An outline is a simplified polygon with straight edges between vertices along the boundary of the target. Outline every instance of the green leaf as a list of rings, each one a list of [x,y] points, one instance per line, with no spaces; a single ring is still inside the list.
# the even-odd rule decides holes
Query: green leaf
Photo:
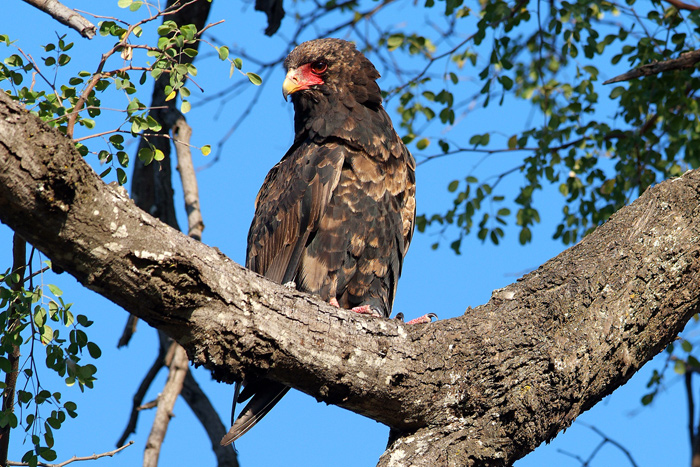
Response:
[[[209,155],[211,152],[211,146],[209,145],[203,145],[201,149],[202,154],[205,156]]]
[[[117,168],[116,170],[117,180],[120,186],[121,185],[125,185],[127,181],[127,176],[125,171],[121,168]]]
[[[682,375],[686,373],[686,362],[682,360],[678,359],[677,359],[674,364],[674,372],[678,374]]]
[[[62,295],[63,293],[60,288],[59,289],[56,285],[50,284],[48,284],[48,287],[52,294],[56,297],[58,297]]]
[[[181,112],[184,114],[188,113],[191,109],[191,105],[189,101],[183,100],[181,104]]]
[[[133,0],[118,0],[118,6],[121,8],[128,8],[133,2]]]
[[[228,47],[224,46],[216,48],[219,58],[222,61],[227,59],[229,55],[229,51]]]
[[[246,75],[252,84],[258,86],[262,84],[262,79],[256,74],[251,72],[247,72]]]
[[[427,148],[430,143],[430,141],[426,138],[422,138],[424,139],[418,140],[416,144],[417,149],[422,150],[426,148]]]

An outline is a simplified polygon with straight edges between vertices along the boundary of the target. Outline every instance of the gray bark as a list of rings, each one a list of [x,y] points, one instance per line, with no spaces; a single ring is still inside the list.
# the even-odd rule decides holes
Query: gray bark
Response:
[[[84,284],[180,342],[194,363],[208,368],[216,379],[229,382],[246,374],[262,374],[328,402],[372,418],[404,432],[379,460],[379,465],[509,465],[570,425],[575,418],[629,379],[632,374],[667,345],[700,308],[700,171],[654,186],[585,239],[510,286],[496,291],[487,304],[466,311],[463,316],[420,326],[408,326],[396,321],[373,318],[334,308],[313,297],[276,285],[229,260],[217,250],[195,241],[141,211],[119,191],[104,184],[74,149],[71,140],[48,128],[3,94],[0,98],[0,219]]]

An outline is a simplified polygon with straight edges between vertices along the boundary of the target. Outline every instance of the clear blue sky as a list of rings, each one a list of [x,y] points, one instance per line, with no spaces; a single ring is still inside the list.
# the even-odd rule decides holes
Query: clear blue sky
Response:
[[[436,240],[436,233],[416,234],[406,261],[394,309],[412,318],[432,310],[443,319],[458,316],[468,307],[486,303],[493,289],[505,286],[563,250],[563,245],[550,239],[559,218],[562,200],[556,189],[549,188],[535,196],[543,221],[534,230],[534,241],[526,247],[518,245],[515,229],[509,229],[502,245],[483,244],[471,236],[464,241],[460,257],[445,246],[434,252],[429,246]],[[67,388],[46,370],[40,375],[42,384],[64,393],[64,399],[77,401],[79,416],[56,433],[58,460],[112,450],[128,419],[133,393],[156,355],[155,331],[142,322],[128,349],[115,349],[128,314],[114,304],[83,288],[67,275],[48,275],[42,281],[58,284],[75,312],[87,315],[96,322],[89,334],[102,348],[95,388],[82,394],[76,387]],[[292,141],[292,107],[281,98],[282,68],[272,74],[258,104],[223,149],[221,162],[198,174],[205,228],[203,242],[219,248],[238,263],[244,261],[246,234],[253,212],[253,201],[266,172],[280,159]],[[373,466],[385,447],[388,427],[337,407],[321,404],[299,392],[291,391],[263,422],[236,443],[243,467],[284,465],[295,466]],[[663,355],[648,364],[631,381],[578,419],[598,428],[630,450],[639,466],[687,465],[689,455],[685,398],[679,376],[670,376],[666,389],[649,408],[639,403],[652,370],[663,366]],[[44,54],[37,46],[54,40],[58,32],[74,42],[72,70],[95,70],[101,52],[111,46],[113,39],[100,37],[88,41],[19,0],[5,0],[0,34],[7,34],[37,59]],[[268,59],[276,57],[293,30],[292,18],[285,18],[280,34],[272,38],[264,37],[265,17],[248,3],[215,1],[210,21],[227,20],[211,32],[224,44],[237,44],[251,55]],[[439,159],[418,167],[418,212],[442,211],[452,202],[445,188],[451,180],[472,173],[484,178],[517,165],[522,155],[508,155],[481,162],[481,156],[461,156]],[[184,402],[179,400],[161,454],[161,466],[213,465],[214,458],[203,430]],[[560,449],[586,458],[601,438],[577,421],[564,433],[515,464],[519,467],[581,465],[578,461],[560,453]],[[193,90],[194,109],[186,116],[194,130],[193,145],[216,144],[245,109],[247,101],[241,99],[198,106],[199,93]],[[507,100],[503,106],[470,112],[459,119],[452,131],[470,135],[498,128],[506,137],[522,128],[530,115],[528,107]],[[141,463],[145,440],[149,432],[154,412],[142,412],[133,445],[113,458],[105,458],[89,464],[99,466],[132,466]],[[237,74],[229,80],[227,67],[211,57],[197,62],[200,72],[197,80],[208,96],[245,78]],[[224,420],[228,420],[233,387],[212,381],[206,369],[192,370]],[[116,1],[67,0],[66,5],[104,15],[125,17],[133,23],[143,16],[116,9]],[[395,9],[377,21],[395,21],[397,30],[424,22],[423,13]],[[606,466],[628,465],[622,453],[608,444],[591,465]],[[11,230],[0,224],[0,268],[9,267]],[[19,430],[12,433],[11,458],[16,461],[29,446]],[[125,97],[118,95],[103,101],[106,106],[125,108]],[[162,372],[145,400],[155,398],[166,377]],[[122,116],[113,112],[99,131],[114,127]],[[517,176],[507,179],[506,194],[514,192],[521,183]],[[396,78],[380,69],[385,76],[380,82],[386,89]],[[195,152],[195,166],[204,166],[210,160]],[[473,94],[475,87],[466,81],[463,95]],[[395,101],[387,105],[395,122]],[[254,64],[244,61],[244,70],[255,71]],[[142,102],[150,102],[150,89],[141,96]],[[12,53],[2,44],[0,57]],[[178,221],[184,226],[185,217],[181,208]],[[177,206],[183,205],[178,191]],[[248,95],[256,89],[248,84]],[[89,161],[97,168],[94,155]]]

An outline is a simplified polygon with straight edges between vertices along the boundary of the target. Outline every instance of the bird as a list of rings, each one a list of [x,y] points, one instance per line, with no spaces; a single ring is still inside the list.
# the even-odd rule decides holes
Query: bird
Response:
[[[291,99],[294,109],[294,141],[281,160],[268,173],[255,201],[255,212],[247,239],[246,267],[273,281],[315,295],[336,306],[379,317],[390,318],[405,255],[413,237],[416,209],[415,192],[415,160],[395,130],[382,104],[382,95],[376,80],[381,76],[368,58],[351,42],[334,38],[323,38],[300,43],[285,59],[286,76],[283,83],[283,97]],[[289,386],[263,378],[245,380],[236,386],[233,405],[251,399],[220,443],[227,446],[244,434],[267,413],[288,392]]]

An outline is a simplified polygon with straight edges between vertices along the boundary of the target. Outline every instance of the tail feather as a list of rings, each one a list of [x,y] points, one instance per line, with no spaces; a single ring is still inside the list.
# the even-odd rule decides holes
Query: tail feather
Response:
[[[244,434],[266,415],[288,391],[290,388],[282,384],[270,381],[266,381],[267,384],[256,392],[233,424],[229,431],[222,439],[220,443],[223,446],[230,444],[239,438]]]

